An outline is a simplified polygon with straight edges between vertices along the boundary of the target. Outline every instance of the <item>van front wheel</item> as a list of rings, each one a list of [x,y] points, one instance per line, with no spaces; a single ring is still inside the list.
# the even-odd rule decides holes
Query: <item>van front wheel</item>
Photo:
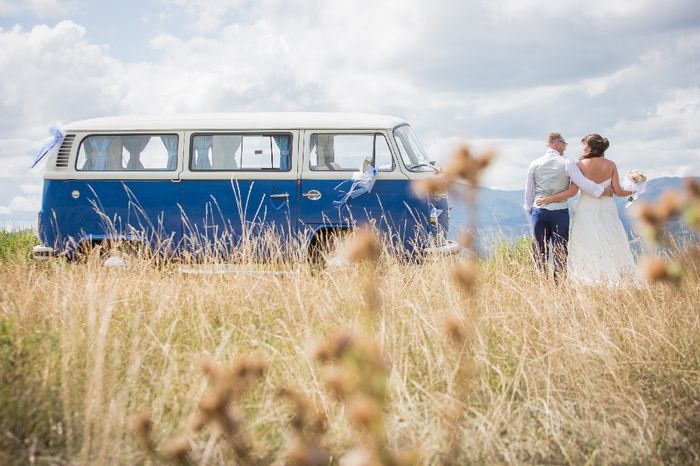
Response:
[[[309,261],[312,265],[316,265],[324,267],[329,264],[330,260],[337,255],[340,244],[350,232],[350,229],[334,228],[327,228],[316,232],[310,242],[308,250],[308,255]]]

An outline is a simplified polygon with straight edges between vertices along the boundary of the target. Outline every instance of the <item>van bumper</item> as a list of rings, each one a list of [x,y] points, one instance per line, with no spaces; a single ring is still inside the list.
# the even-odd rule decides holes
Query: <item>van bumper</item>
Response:
[[[423,249],[424,253],[429,256],[451,256],[459,253],[462,249],[456,241],[452,240],[445,240],[445,242],[439,246],[427,247]]]
[[[45,246],[34,246],[32,250],[32,254],[34,259],[39,260],[46,260],[52,258],[55,254],[54,248]]]

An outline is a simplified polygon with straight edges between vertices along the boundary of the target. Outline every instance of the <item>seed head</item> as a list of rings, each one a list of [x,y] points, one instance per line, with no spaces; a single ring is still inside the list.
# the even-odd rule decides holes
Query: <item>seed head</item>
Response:
[[[666,279],[667,275],[667,270],[666,265],[661,259],[653,258],[645,261],[643,265],[643,269],[644,275],[647,281],[652,283],[660,281]]]
[[[153,423],[150,411],[141,411],[132,418],[131,427],[132,432],[140,439],[146,450],[150,452],[155,451],[155,444],[152,439],[151,436],[153,428]]]
[[[334,359],[341,358],[345,353],[354,343],[354,338],[352,334],[344,330],[341,330],[328,339],[314,345],[311,353],[314,358],[320,362],[325,362]]]
[[[460,263],[455,266],[452,272],[452,279],[463,291],[470,292],[474,290],[478,279],[478,267],[474,261],[466,261]]]
[[[445,332],[450,339],[455,343],[460,343],[464,342],[467,338],[467,330],[463,323],[454,315],[449,315],[443,319],[443,325]]]
[[[465,231],[460,234],[457,240],[459,245],[469,250],[473,248],[475,241],[475,237],[474,233]]]
[[[348,405],[348,418],[355,427],[361,430],[372,433],[376,431],[377,425],[381,422],[382,410],[381,405],[371,398],[364,396],[359,396],[351,401]]]
[[[362,228],[357,230],[341,245],[340,252],[341,257],[351,262],[357,263],[362,262],[376,262],[379,258],[382,251],[380,242],[375,233],[366,228]]]
[[[354,390],[357,385],[356,377],[354,377],[351,371],[347,369],[335,366],[330,366],[325,368],[322,374],[323,379],[326,386],[333,395],[338,399],[343,399]]]
[[[668,264],[662,260],[657,258],[648,258],[643,264],[643,273],[646,280],[651,283],[666,281],[677,283],[682,279],[683,274],[683,270],[682,266],[679,262],[675,261]]]
[[[372,452],[365,449],[354,449],[349,452],[342,457],[340,463],[341,466],[382,466],[382,464],[372,453]]]
[[[205,393],[200,401],[198,406],[205,419],[210,420],[218,419],[227,415],[227,410],[231,397],[231,391],[219,388],[213,388],[213,389]]]
[[[303,394],[296,389],[283,387],[278,391],[278,395],[291,403],[293,409],[294,415],[290,423],[292,428],[296,431],[301,432],[311,422],[312,414],[312,409],[309,402]]]
[[[642,222],[652,226],[658,225],[661,221],[661,219],[652,205],[648,203],[644,202],[639,202],[637,209],[637,216]]]
[[[420,179],[412,182],[411,186],[414,193],[420,196],[425,196],[432,197],[443,194],[449,190],[455,179],[447,175],[443,174],[435,177]]]
[[[285,455],[286,459],[285,464],[292,466],[325,466],[329,464],[330,457],[326,451],[321,446],[314,442],[306,441],[296,436],[292,441]]]
[[[191,451],[191,447],[189,442],[184,436],[170,440],[163,448],[163,457],[168,460],[180,463],[185,463],[188,459]]]
[[[685,186],[686,190],[690,196],[692,198],[696,199],[700,199],[700,183],[695,178],[689,177],[685,179]]]
[[[267,369],[267,362],[263,359],[246,355],[241,355],[234,363],[232,369],[232,374],[236,377],[242,379],[248,379],[255,380],[263,377]]]
[[[445,173],[448,177],[452,177],[463,180],[473,187],[477,186],[482,172],[491,162],[495,155],[495,151],[488,151],[479,157],[472,155],[469,149],[466,145],[461,145],[455,152],[452,157],[448,162],[445,169]]]
[[[680,195],[676,191],[666,190],[662,195],[658,202],[656,210],[658,217],[664,221],[676,216],[681,212],[683,205]]]

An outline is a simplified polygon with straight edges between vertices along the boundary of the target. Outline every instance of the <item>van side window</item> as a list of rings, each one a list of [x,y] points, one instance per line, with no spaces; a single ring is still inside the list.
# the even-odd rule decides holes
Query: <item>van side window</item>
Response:
[[[382,133],[368,134],[339,134],[315,133],[310,136],[310,169],[321,171],[357,171],[362,169],[365,160],[367,160],[380,171],[393,171],[393,159],[386,139]]]
[[[291,135],[287,134],[274,135],[250,134],[207,134],[193,136],[191,148],[190,165],[191,170],[234,171],[289,171],[291,167]]]
[[[76,167],[78,171],[174,171],[177,166],[178,135],[126,134],[118,135],[92,135],[83,139],[79,149]]]

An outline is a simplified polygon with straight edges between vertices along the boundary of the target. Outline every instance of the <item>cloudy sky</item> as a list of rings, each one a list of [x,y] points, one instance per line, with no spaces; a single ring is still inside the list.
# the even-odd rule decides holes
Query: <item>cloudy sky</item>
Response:
[[[459,139],[477,148],[496,147],[500,156],[484,184],[500,189],[521,189],[529,161],[542,154],[546,132],[559,129],[571,142],[567,156],[575,158],[580,151],[580,137],[591,132],[602,133],[612,141],[608,154],[622,169],[643,168],[651,177],[700,175],[700,2],[696,0],[453,0],[378,0],[332,1],[310,0],[124,0],[117,2],[86,0],[0,0],[0,225],[32,225],[40,201],[41,168],[29,170],[33,155],[53,124],[106,115],[228,111],[342,111],[387,113],[408,119],[435,159],[442,160]]]

